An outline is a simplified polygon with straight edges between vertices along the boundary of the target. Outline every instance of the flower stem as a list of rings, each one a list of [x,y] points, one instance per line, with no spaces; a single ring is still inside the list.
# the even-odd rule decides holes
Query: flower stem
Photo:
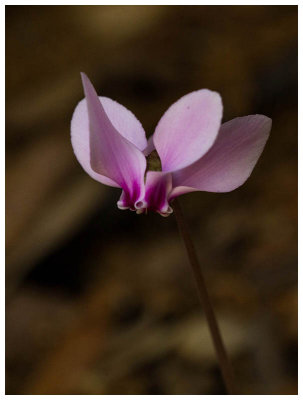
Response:
[[[184,217],[179,201],[176,198],[173,202],[173,207],[180,234],[184,242],[192,269],[196,283],[200,300],[205,313],[211,335],[216,352],[219,365],[224,383],[228,394],[236,394],[236,388],[235,390],[233,371],[229,360],[225,348],[213,308],[199,263],[192,239],[190,233],[188,225]]]

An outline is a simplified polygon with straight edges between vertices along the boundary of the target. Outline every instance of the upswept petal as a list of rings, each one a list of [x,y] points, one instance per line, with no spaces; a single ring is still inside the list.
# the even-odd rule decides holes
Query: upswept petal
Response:
[[[112,186],[119,187],[119,185],[111,179],[96,172],[92,168],[90,164],[89,135],[89,121],[86,98],[85,98],[79,102],[74,111],[71,123],[71,135],[73,148],[76,156],[83,169],[94,179],[104,184]],[[134,115],[134,114],[122,105],[111,99],[104,97],[98,97],[109,119],[118,132],[141,150],[145,149],[147,145],[147,142],[144,130],[139,120]]]
[[[147,142],[142,139],[142,134],[143,129],[129,111],[122,106],[108,99],[101,98],[101,103],[91,83],[85,74],[81,74],[86,100],[78,105],[79,109],[75,111],[72,123],[72,139],[74,150],[79,161],[87,172],[88,167],[87,163],[89,159],[92,172],[97,173],[97,177],[93,176],[97,181],[100,175],[101,175],[125,190],[132,201],[136,201],[144,191],[144,174],[146,166],[146,160],[143,154],[136,145],[144,149]],[[130,140],[134,140],[135,135],[132,129],[141,136],[140,140],[133,144]],[[118,132],[117,128],[123,130],[123,135]],[[85,113],[85,104],[86,103],[87,113]],[[123,126],[123,117],[125,123]]]
[[[155,130],[154,137],[154,141],[155,147],[160,157],[163,171],[169,172],[181,169],[193,163],[199,159],[207,152],[214,142],[218,133],[220,126],[223,110],[221,98],[218,93],[206,89],[202,89],[188,94],[180,99],[167,110],[160,120]]]
[[[97,181],[108,186],[119,187],[119,185],[108,177],[99,174],[93,170],[90,164],[89,130],[88,114],[87,110],[86,99],[84,99],[79,102],[74,111],[71,122],[71,140],[73,149],[77,159],[80,164],[87,174]]]
[[[252,115],[248,116],[236,118],[223,124],[218,135],[217,139],[211,149],[199,160],[193,164],[177,172],[173,173],[173,190],[171,194],[170,199],[185,193],[196,190],[212,192],[228,192],[234,190],[245,182],[250,175],[263,150],[271,129],[271,119],[262,115]]]

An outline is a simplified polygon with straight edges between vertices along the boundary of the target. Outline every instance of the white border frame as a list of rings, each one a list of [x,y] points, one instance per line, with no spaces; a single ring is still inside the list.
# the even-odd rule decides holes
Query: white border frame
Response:
[[[3,33],[1,43],[2,50],[1,54],[5,57],[5,5],[184,5],[184,2],[178,1],[150,2],[152,1],[133,1],[127,2],[122,0],[106,2],[94,1],[90,1],[89,4],[79,1],[67,1],[63,2],[53,1],[30,1],[25,4],[14,1],[7,1],[3,3],[0,23]],[[204,3],[191,1],[187,5],[298,5],[299,47],[299,72],[302,68],[302,56],[303,52],[302,43],[302,28],[299,23],[302,21],[302,8],[301,1],[235,1],[231,2],[223,1],[208,1]],[[1,330],[1,341],[3,350],[1,354],[0,371],[1,378],[0,394],[1,398],[6,397],[5,392],[5,335],[4,331],[5,317],[5,278],[4,280],[5,251],[3,251],[2,261],[2,268],[3,272],[1,286],[1,299],[0,308],[2,329]],[[298,135],[299,145],[298,153],[299,161],[299,174],[298,205],[303,204],[303,190],[302,185],[303,159],[302,138],[300,134]],[[302,330],[302,320],[300,317],[302,313],[302,289],[303,291],[300,269],[299,270],[299,282],[298,286],[299,294],[299,316],[298,327],[299,339],[301,338]],[[302,80],[299,73],[298,132],[301,131],[303,115],[302,104],[300,90],[302,87]],[[0,153],[0,159],[4,171],[1,175],[2,186],[5,193],[5,139],[3,134],[3,141]],[[302,255],[301,244],[303,247],[302,232],[302,213],[299,207],[299,238],[298,242],[299,250],[299,266],[302,265]],[[302,393],[303,381],[302,358],[302,349],[299,345],[299,365],[298,376],[302,378],[298,383],[299,394]],[[1,237],[4,249],[5,243],[5,205],[4,196],[1,196],[1,204],[3,227],[1,231]],[[104,395],[103,398],[113,399],[134,397],[131,395]],[[60,395],[39,395],[39,399],[66,398],[66,396]],[[241,399],[246,397],[252,400],[256,399],[260,399],[260,395],[238,395],[237,398]],[[33,395],[22,395],[22,399],[27,400],[38,398]],[[2,109],[5,109],[5,94],[3,90],[1,98]],[[299,396],[283,395],[279,395],[279,398],[288,399],[292,399]],[[3,60],[3,89],[5,86],[5,60]],[[211,399],[216,400],[226,396],[216,395],[212,395]],[[82,395],[68,395],[69,398],[78,398]],[[179,395],[177,396],[168,396],[182,398],[187,397],[187,395]],[[14,395],[9,395],[12,400],[20,396]],[[5,118],[3,118],[3,133],[5,130]],[[189,396],[194,400],[202,396]],[[157,399],[167,397],[163,395],[158,395]],[[135,398],[152,397],[140,395]],[[90,395],[90,397],[101,397],[101,395]],[[269,397],[278,397],[273,395]]]

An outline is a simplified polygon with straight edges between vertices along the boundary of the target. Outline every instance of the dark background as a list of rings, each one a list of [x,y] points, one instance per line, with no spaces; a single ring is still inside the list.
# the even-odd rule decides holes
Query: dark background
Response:
[[[195,242],[226,343],[235,371],[240,392],[244,394],[297,394],[297,6],[6,6],[6,292],[7,300],[6,323],[6,394],[224,394],[224,390],[203,313],[200,308],[185,253],[177,232],[174,217],[165,219],[156,214],[141,216],[115,208],[120,190],[103,186],[86,175],[75,159],[70,142],[70,121],[74,107],[83,96],[79,72],[85,70],[100,94],[115,99],[133,111],[150,135],[163,112],[181,96],[195,89],[208,88],[222,93],[225,121],[237,116],[260,113],[273,118],[272,133],[264,152],[251,177],[244,186],[226,195],[199,192],[186,195],[181,199],[192,229]]]

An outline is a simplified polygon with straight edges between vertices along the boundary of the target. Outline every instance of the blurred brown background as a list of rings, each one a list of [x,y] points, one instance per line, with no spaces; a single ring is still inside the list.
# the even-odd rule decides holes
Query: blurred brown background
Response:
[[[116,208],[119,190],[100,185],[87,176],[76,161],[71,148],[69,126],[74,107],[83,96],[79,73],[84,70],[94,83],[99,94],[113,98],[133,111],[150,135],[160,117],[170,104],[189,91],[206,87],[220,92],[223,98],[225,121],[237,116],[262,113],[273,118],[272,135],[252,176],[244,186],[229,194],[194,193],[183,196],[182,203],[188,217],[241,393],[246,394],[297,394],[297,6],[6,6],[6,288],[7,301],[6,322],[6,394],[225,394],[204,317],[201,311],[185,253],[177,232],[174,217],[165,219],[155,214],[140,216]]]

